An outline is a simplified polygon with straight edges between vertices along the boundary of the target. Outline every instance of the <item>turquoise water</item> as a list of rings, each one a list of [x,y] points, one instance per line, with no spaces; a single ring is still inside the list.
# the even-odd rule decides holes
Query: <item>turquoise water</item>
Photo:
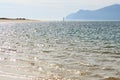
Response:
[[[18,23],[16,22],[0,23],[0,75],[0,79],[8,80],[17,80],[15,79],[24,80],[100,80],[109,77],[119,77],[120,75],[120,67],[119,69],[120,61],[120,22],[114,21],[115,22],[111,22],[105,21],[107,22],[30,22]]]

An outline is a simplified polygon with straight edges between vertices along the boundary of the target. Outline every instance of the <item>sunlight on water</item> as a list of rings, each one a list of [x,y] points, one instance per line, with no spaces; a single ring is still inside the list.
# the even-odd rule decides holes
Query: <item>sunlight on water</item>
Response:
[[[119,80],[120,76],[120,66],[119,68],[120,62],[120,22],[38,22],[16,23],[12,23],[8,22],[10,23],[0,23],[0,79],[3,80],[57,80],[99,80],[103,79],[110,80],[113,78]]]

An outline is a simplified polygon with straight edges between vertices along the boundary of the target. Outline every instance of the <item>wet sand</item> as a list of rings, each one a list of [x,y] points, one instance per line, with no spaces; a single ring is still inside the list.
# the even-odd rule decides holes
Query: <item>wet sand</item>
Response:
[[[103,80],[120,80],[120,78],[110,77],[105,79]]]

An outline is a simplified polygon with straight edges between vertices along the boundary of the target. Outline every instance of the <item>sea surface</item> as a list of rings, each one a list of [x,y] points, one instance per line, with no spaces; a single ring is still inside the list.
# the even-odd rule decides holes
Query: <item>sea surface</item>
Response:
[[[50,21],[52,22],[23,22],[19,23],[15,22],[1,22],[0,25],[0,80],[104,80],[112,78],[120,78],[120,22],[118,21],[108,21],[94,22],[96,21],[88,22],[78,22],[80,21],[72,22],[62,22],[58,21],[54,22]]]

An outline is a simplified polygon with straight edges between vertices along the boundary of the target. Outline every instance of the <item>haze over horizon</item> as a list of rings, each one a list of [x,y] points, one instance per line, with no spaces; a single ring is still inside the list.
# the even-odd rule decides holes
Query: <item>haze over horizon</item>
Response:
[[[93,10],[103,7],[115,4],[120,4],[120,0],[92,0],[75,0],[77,1],[70,0],[72,1],[68,0],[50,0],[52,1],[48,0],[1,0],[0,3],[0,17],[6,17],[10,18],[23,17],[31,19],[48,20],[61,20],[63,16],[64,17],[71,13],[75,12],[80,9],[91,10]]]

